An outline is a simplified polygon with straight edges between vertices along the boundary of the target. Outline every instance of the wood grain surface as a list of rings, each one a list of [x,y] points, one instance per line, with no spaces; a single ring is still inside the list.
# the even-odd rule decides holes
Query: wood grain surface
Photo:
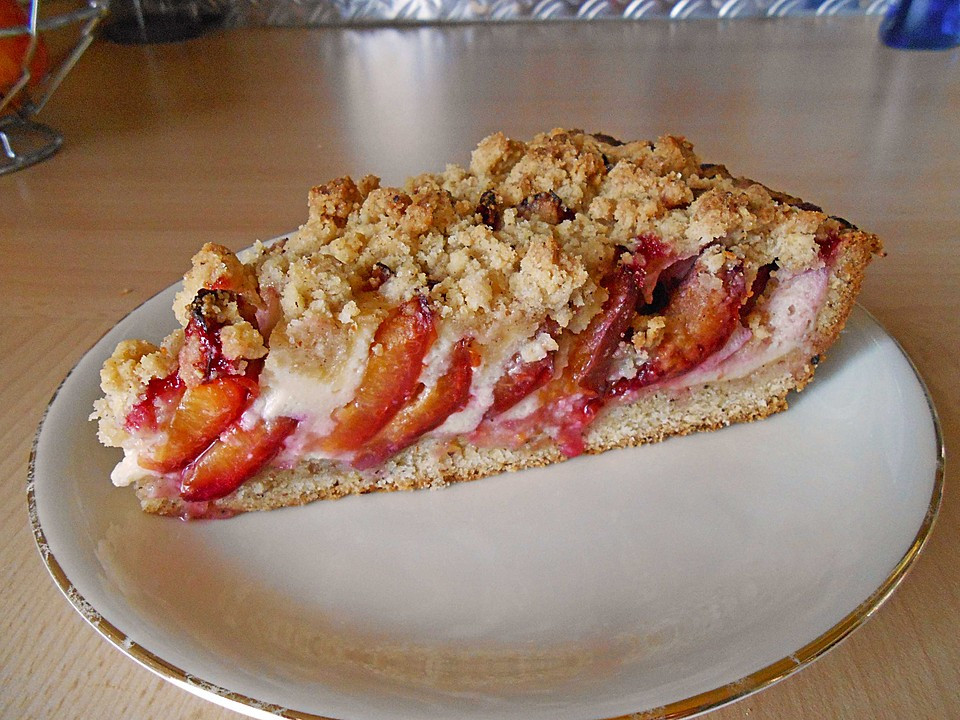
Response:
[[[0,324],[0,553],[0,717],[13,719],[146,718],[222,719],[239,717],[160,680],[103,641],[59,595],[34,546],[26,513],[25,486],[30,445],[43,410],[59,382],[88,347],[140,302],[178,279],[202,241],[216,241],[237,249],[295,228],[306,218],[306,189],[335,176],[373,172],[394,183],[410,174],[468,160],[468,149],[494,129],[522,138],[555,126],[581,127],[635,139],[669,132],[687,135],[703,157],[823,206],[882,236],[890,255],[873,266],[860,300],[915,359],[939,410],[948,452],[960,441],[960,57],[957,52],[897,52],[876,42],[877,20],[826,18],[808,20],[611,23],[354,30],[247,30],[217,33],[181,44],[135,47],[95,43],[40,117],[67,137],[60,153],[36,167],[0,178],[0,235],[5,323]],[[934,535],[903,585],[869,622],[833,652],[792,678],[711,715],[724,720],[960,718],[960,510],[948,462],[946,499]]]

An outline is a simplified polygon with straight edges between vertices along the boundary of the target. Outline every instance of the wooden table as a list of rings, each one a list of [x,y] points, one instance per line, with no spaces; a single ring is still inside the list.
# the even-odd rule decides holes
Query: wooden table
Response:
[[[63,600],[38,557],[27,521],[24,486],[32,436],[50,395],[81,354],[128,311],[179,277],[193,251],[207,239],[238,248],[292,229],[304,220],[306,189],[333,176],[377,172],[389,182],[451,161],[466,162],[468,148],[495,128],[521,138],[554,126],[584,127],[626,137],[652,137],[667,131],[688,135],[705,159],[721,159],[734,170],[807,198],[882,235],[890,255],[873,266],[861,298],[919,365],[939,410],[948,449],[960,442],[960,319],[960,75],[957,52],[910,53],[888,50],[877,43],[875,19],[478,26],[448,28],[297,31],[276,29],[223,32],[181,44],[145,48],[94,44],[40,118],[65,132],[65,146],[53,159],[0,180],[0,240],[3,252],[2,386],[0,390],[0,543],[4,578],[0,591],[0,713],[5,718],[225,718],[237,716],[163,682],[106,644]],[[947,496],[934,534],[906,582],[867,625],[829,655],[784,683],[717,712],[715,718],[960,718],[960,505],[948,478]]]

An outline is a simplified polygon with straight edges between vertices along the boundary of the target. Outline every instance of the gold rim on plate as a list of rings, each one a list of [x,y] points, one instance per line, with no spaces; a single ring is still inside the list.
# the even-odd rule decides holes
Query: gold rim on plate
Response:
[[[940,421],[928,389],[914,363],[901,346],[868,311],[858,304],[858,308],[891,339],[912,370],[924,395],[934,427],[937,459],[933,490],[924,519],[909,548],[883,583],[856,608],[823,634],[791,654],[735,681],[663,706],[602,720],[675,720],[692,717],[734,702],[783,680],[825,654],[867,621],[887,600],[904,578],[928,540],[940,509],[943,493],[945,454]],[[255,699],[219,686],[187,672],[133,641],[117,627],[104,618],[71,582],[50,549],[39,520],[35,494],[35,466],[38,442],[49,411],[64,385],[76,369],[75,365],[57,388],[46,407],[33,442],[29,459],[27,485],[27,504],[33,535],[42,559],[53,580],[76,611],[101,635],[125,654],[166,680],[182,686],[209,701],[238,704],[254,710],[293,720],[334,720],[328,717],[300,711]]]

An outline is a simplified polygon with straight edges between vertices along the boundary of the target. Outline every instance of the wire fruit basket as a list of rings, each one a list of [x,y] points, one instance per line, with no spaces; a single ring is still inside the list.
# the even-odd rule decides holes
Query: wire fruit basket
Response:
[[[57,7],[55,12],[46,12],[49,0],[43,0],[44,10],[41,14],[41,0],[30,0],[27,5],[16,0],[0,0],[0,175],[24,168],[51,156],[60,148],[64,138],[58,131],[34,119],[95,37],[93,32],[108,10],[110,0],[89,0],[65,7]],[[54,35],[59,39],[67,38],[67,43],[52,62],[46,39]]]

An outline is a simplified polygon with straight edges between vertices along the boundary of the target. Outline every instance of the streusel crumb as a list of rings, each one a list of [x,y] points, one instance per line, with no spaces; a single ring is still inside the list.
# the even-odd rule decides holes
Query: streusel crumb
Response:
[[[178,368],[177,354],[184,334],[181,329],[169,335],[160,347],[143,340],[125,340],[120,342],[104,364],[100,372],[101,388],[106,395],[95,402],[91,419],[100,419],[99,430],[100,442],[108,446],[119,446],[127,434],[122,427],[122,420],[141,396],[150,380],[166,376]]]
[[[623,144],[607,136],[555,129],[524,144],[498,133],[484,139],[473,153],[469,169],[451,165],[443,173],[418,175],[401,188],[382,187],[370,176],[357,185],[345,177],[311,191],[309,222],[280,250],[264,258],[259,269],[262,284],[275,286],[291,319],[315,313],[341,322],[352,317],[348,302],[362,308],[377,300],[362,296],[373,285],[385,304],[395,304],[420,292],[435,302],[446,319],[479,312],[501,317],[521,312],[539,322],[549,316],[567,323],[579,312],[595,311],[604,295],[589,279],[608,272],[620,247],[629,249],[636,236],[653,232],[682,257],[715,240],[759,266],[776,258],[794,273],[819,262],[814,233],[826,215],[780,203],[761,185],[732,179],[720,166],[703,166],[685,139],[666,135],[655,143],[638,142]]]
[[[208,242],[193,258],[191,268],[184,277],[184,287],[176,296],[174,303],[174,311],[178,320],[184,328],[187,324],[190,316],[190,307],[200,289],[206,288],[231,291],[237,293],[246,301],[255,307],[261,304],[256,276],[251,268],[243,263],[227,248]]]

